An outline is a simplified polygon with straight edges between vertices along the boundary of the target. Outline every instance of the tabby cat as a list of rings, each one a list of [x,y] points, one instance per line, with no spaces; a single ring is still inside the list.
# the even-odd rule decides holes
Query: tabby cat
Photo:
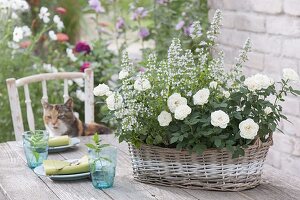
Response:
[[[95,123],[85,124],[76,117],[73,112],[73,101],[70,97],[64,104],[50,104],[47,102],[42,100],[43,109],[44,111],[43,118],[46,129],[49,132],[50,136],[68,135],[72,137],[80,136],[84,136],[91,135],[95,133],[102,134],[107,134],[111,132],[109,128],[103,125]]]

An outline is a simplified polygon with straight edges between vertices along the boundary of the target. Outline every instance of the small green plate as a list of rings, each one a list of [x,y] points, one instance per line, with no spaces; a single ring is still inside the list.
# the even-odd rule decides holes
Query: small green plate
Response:
[[[35,173],[40,176],[46,176],[53,180],[54,181],[71,181],[76,180],[85,179],[90,177],[90,172],[80,173],[76,174],[58,175],[53,175],[47,176],[45,172],[44,167],[43,165],[36,167],[34,170]],[[74,162],[78,160],[76,159],[74,160],[65,160],[69,162]]]

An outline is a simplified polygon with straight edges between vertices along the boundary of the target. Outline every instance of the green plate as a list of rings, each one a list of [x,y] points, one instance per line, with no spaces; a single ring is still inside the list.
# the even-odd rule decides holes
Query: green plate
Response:
[[[35,173],[40,176],[46,176],[55,181],[69,181],[76,180],[85,179],[90,177],[90,172],[80,173],[76,174],[58,175],[53,175],[47,176],[45,172],[44,167],[43,165],[36,167],[34,170]],[[75,159],[73,160],[65,160],[68,162],[75,162],[79,159]]]
[[[65,151],[71,149],[80,143],[80,139],[75,137],[74,138],[70,138],[70,143],[69,145],[54,147],[49,147],[48,151],[49,153],[53,153]]]

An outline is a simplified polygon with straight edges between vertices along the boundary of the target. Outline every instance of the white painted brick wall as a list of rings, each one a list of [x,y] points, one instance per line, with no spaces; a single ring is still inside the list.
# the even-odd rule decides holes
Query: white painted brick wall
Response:
[[[300,0],[208,0],[208,4],[210,8],[209,17],[211,19],[215,10],[220,8],[223,12],[223,17],[221,34],[217,41],[221,44],[216,48],[224,50],[225,56],[225,66],[232,66],[239,51],[248,37],[252,38],[253,50],[249,55],[250,59],[245,65],[244,72],[249,75],[260,72],[265,73],[271,76],[278,81],[281,77],[282,69],[289,67],[294,69],[300,73]],[[285,121],[281,121],[279,128],[283,130],[286,134],[279,133],[274,133],[274,144],[269,153],[267,158],[267,162],[272,165],[289,173],[299,176],[300,164],[300,97],[288,96],[286,102],[283,103],[284,108],[284,112],[292,123]]]

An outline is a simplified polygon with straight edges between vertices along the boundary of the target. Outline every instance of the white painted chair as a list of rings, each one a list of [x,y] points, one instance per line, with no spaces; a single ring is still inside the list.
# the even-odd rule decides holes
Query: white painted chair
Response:
[[[30,130],[35,130],[35,122],[33,114],[28,84],[36,82],[42,82],[42,99],[48,101],[47,89],[47,85],[46,81],[51,80],[64,80],[64,93],[63,97],[65,102],[69,98],[68,87],[68,80],[83,78],[85,83],[85,123],[89,123],[94,122],[94,97],[93,93],[94,83],[93,73],[92,69],[86,69],[84,73],[78,72],[69,72],[47,73],[39,74],[26,77],[18,79],[10,78],[6,80],[9,98],[14,130],[16,140],[18,141],[22,140],[22,134],[24,131],[23,121],[22,116],[19,96],[18,91],[18,87],[24,86],[25,100],[26,108],[28,125]]]

